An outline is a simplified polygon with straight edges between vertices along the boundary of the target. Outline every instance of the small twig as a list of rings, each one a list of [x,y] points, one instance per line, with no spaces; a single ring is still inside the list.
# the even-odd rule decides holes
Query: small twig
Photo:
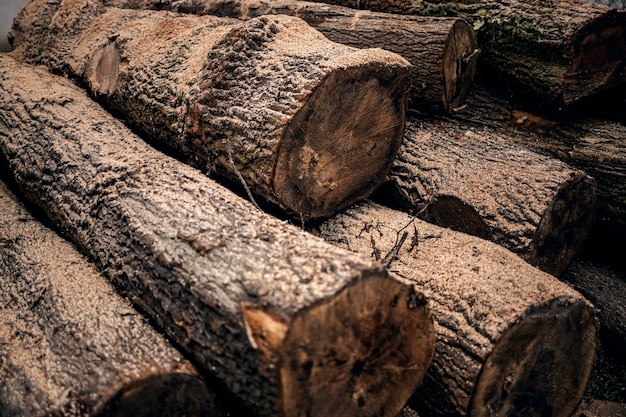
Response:
[[[255,200],[245,180],[237,168],[234,161],[232,154],[232,147],[230,142],[228,138],[225,138],[224,142],[226,143],[227,147],[227,151],[229,162],[234,170],[237,176],[245,190],[251,203],[259,210],[261,209]]]
[[[385,256],[382,261],[386,268],[389,268],[391,263],[397,258],[398,254],[408,235],[408,231],[404,231],[400,239],[396,243],[393,247]]]

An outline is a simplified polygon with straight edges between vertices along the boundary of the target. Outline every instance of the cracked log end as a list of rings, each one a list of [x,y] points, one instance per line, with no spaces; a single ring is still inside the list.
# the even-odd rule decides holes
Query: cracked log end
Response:
[[[285,205],[305,219],[331,216],[343,207],[366,197],[381,184],[389,170],[402,141],[408,92],[410,84],[410,67],[372,63],[348,68],[331,72],[314,91],[306,103],[293,118],[285,130],[278,152],[274,173],[274,192]]]
[[[479,51],[476,36],[471,26],[466,22],[462,20],[458,20],[454,24],[447,39],[443,54],[443,77],[444,103],[446,103],[448,111],[453,110],[459,107],[463,104],[475,77]]]
[[[626,81],[626,63],[623,58],[626,54],[626,12],[619,10],[610,10],[583,27],[574,34],[566,51],[570,59],[570,66],[565,75],[563,97],[565,105],[569,105],[583,98],[621,84]]]
[[[396,416],[422,379],[434,353],[434,332],[432,319],[422,294],[414,291],[412,287],[395,280],[370,277],[357,281],[338,295],[299,314],[292,321],[280,349],[280,376],[283,395],[283,415],[287,417],[304,416],[316,417],[349,416]]]
[[[597,342],[597,327],[591,305],[583,300],[575,300],[563,297],[554,300],[530,313],[504,333],[487,359],[477,383],[469,414],[476,417],[506,415],[543,416],[548,414],[555,417],[565,417],[571,415],[580,401],[586,387],[594,361]]]
[[[573,259],[582,249],[587,239],[595,218],[595,208],[597,200],[597,187],[595,182],[591,177],[581,172],[572,175],[570,179],[561,185],[553,199],[551,205],[542,218],[536,230],[528,259],[530,263],[555,276],[560,276],[570,264]]]

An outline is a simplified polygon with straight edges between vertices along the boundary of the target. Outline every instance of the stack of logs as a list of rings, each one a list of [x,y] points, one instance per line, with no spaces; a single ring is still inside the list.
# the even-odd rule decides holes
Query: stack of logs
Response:
[[[16,17],[10,36],[14,51],[0,56],[0,270],[4,279],[0,295],[0,416],[207,416],[245,415],[298,417],[367,416],[569,416],[579,404],[591,373],[598,342],[596,310],[584,296],[559,280],[598,227],[626,231],[626,152],[619,123],[567,118],[564,114],[626,81],[626,13],[603,6],[556,0],[547,5],[533,1],[439,3],[423,0],[342,2],[338,5],[282,0],[31,0]],[[514,108],[485,89],[471,89],[476,73],[506,84],[517,104],[530,98],[543,117]]]

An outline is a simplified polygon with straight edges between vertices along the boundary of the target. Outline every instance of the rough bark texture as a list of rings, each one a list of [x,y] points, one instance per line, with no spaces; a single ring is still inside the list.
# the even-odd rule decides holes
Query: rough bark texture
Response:
[[[610,7],[617,8],[626,8],[626,1],[622,0],[585,0],[589,3],[597,3],[606,5]]]
[[[2,281],[0,294],[0,416],[124,416],[128,415],[155,416],[226,416],[216,405],[217,400],[198,375],[195,369],[122,298],[96,269],[67,242],[33,218],[1,181],[0,184],[0,274]]]
[[[578,260],[564,273],[563,280],[569,283],[593,303],[597,310],[601,325],[601,336],[604,344],[608,345],[613,349],[617,349],[621,352],[626,342],[626,274],[618,272],[606,266],[603,266],[587,260]]]
[[[499,95],[497,91],[479,88],[468,99],[468,106],[449,120],[453,122],[463,122],[483,126],[489,126],[514,141],[536,152],[560,159],[572,167],[584,171],[595,179],[598,191],[598,200],[595,224],[591,239],[595,246],[602,247],[602,251],[611,254],[612,260],[624,263],[623,251],[624,245],[623,237],[626,232],[626,141],[626,126],[616,122],[590,118],[574,114],[560,119],[550,120],[516,109]]]
[[[569,416],[581,399],[592,368],[596,347],[596,325],[593,308],[582,296],[555,278],[529,265],[516,255],[493,243],[417,220],[408,214],[370,203],[355,206],[325,222],[316,230],[322,237],[341,246],[388,261],[390,271],[421,286],[427,294],[434,318],[437,337],[435,358],[422,385],[413,397],[412,404],[421,415],[523,416]]]
[[[433,0],[326,0],[324,2],[393,13],[463,17],[474,25],[481,50],[479,61],[479,73],[499,82],[522,96],[530,98],[540,106],[553,109],[560,109],[599,92],[624,83],[626,79],[625,63],[626,55],[626,12],[602,5],[566,0],[555,0],[548,2],[540,0],[507,0],[503,1],[475,0],[452,2]]]
[[[584,246],[593,223],[597,197],[595,181],[583,172],[571,168],[561,161],[534,153],[511,141],[508,137],[487,127],[478,128],[458,121],[451,122],[422,119],[409,119],[404,142],[390,173],[390,181],[382,186],[375,197],[386,204],[399,207],[433,223],[494,241],[519,254],[529,262],[554,275],[560,275]]]
[[[384,179],[401,141],[410,82],[410,64],[398,55],[378,49],[361,50],[331,42],[300,19],[281,15],[253,19],[247,22],[207,16],[179,15],[165,12],[107,9],[101,3],[84,0],[67,0],[51,3],[46,0],[34,0],[17,16],[13,29],[15,56],[32,63],[45,64],[84,83],[94,95],[128,119],[129,123],[149,138],[169,146],[195,167],[244,183],[257,195],[304,219],[329,216],[342,207],[366,196]]]
[[[284,14],[299,17],[315,28],[332,41],[359,48],[380,47],[403,56],[412,64],[412,82],[410,106],[431,113],[446,113],[462,105],[474,77],[478,53],[476,37],[470,25],[461,19],[396,15],[366,11],[359,11],[345,7],[290,0],[106,0],[106,4],[118,7],[128,7],[160,9],[164,8],[170,11],[230,17],[246,20],[269,14]]]
[[[204,368],[214,374],[255,412],[263,416],[395,416],[421,380],[434,352],[433,324],[424,297],[410,285],[388,276],[383,267],[372,259],[343,250],[260,211],[196,171],[153,150],[64,79],[1,57],[0,65],[0,147],[25,195],[43,208],[59,227],[98,262],[105,274]]]

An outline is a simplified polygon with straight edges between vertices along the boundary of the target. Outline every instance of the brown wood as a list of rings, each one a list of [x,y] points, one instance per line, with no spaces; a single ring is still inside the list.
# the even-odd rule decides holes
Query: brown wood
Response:
[[[390,271],[419,285],[427,295],[434,316],[437,339],[435,357],[422,385],[410,403],[422,416],[470,415],[475,416],[513,415],[536,416],[569,416],[581,399],[592,368],[597,342],[594,309],[582,296],[552,276],[529,265],[516,255],[496,244],[421,221],[405,213],[371,203],[362,203],[324,222],[316,232],[332,243],[382,259],[388,258]]]
[[[99,99],[128,119],[129,123],[150,139],[168,146],[197,168],[242,183],[253,192],[299,218],[305,219],[328,216],[345,206],[366,196],[383,181],[401,141],[410,82],[410,64],[398,55],[378,49],[360,50],[331,42],[300,19],[281,15],[262,17],[245,22],[217,17],[181,15],[164,12],[106,9],[99,2],[67,0],[52,4],[44,0],[35,0],[20,13],[13,28],[15,56],[32,63],[47,64],[54,70],[79,79]]]
[[[492,81],[496,80],[521,97],[530,98],[533,103],[546,108],[561,109],[602,91],[624,83],[626,79],[626,12],[602,5],[585,3],[581,1],[559,0],[544,2],[533,0],[513,0],[505,1],[475,0],[452,2],[443,2],[432,0],[324,0],[329,3],[391,13],[461,17],[472,23],[477,35],[481,51],[479,59],[479,73]]]
[[[157,152],[135,136],[66,79],[47,74],[42,67],[32,68],[0,57],[0,148],[25,196],[38,204],[70,238],[94,258],[109,278],[204,369],[214,374],[229,390],[260,416],[394,416],[402,407],[424,375],[433,353],[434,336],[432,319],[422,294],[409,284],[390,277],[379,262],[337,247],[260,211],[194,169]]]
[[[601,325],[601,336],[604,345],[620,353],[626,343],[626,272],[621,273],[610,267],[585,259],[579,259],[569,268],[563,276],[563,280],[567,282],[579,291],[594,304],[597,310]]]
[[[219,408],[217,399],[200,378],[194,367],[187,361],[133,309],[129,302],[118,295],[104,277],[67,242],[37,221],[17,200],[4,183],[0,182],[0,273],[2,279],[0,294],[0,392],[0,416],[93,416],[97,415],[122,416],[141,410],[143,416],[179,415],[196,416],[227,416],[226,411]]]
[[[626,232],[626,142],[626,126],[616,122],[583,116],[575,113],[566,115],[558,119],[545,118],[535,114],[520,110],[503,98],[500,92],[479,86],[468,99],[468,106],[449,119],[452,123],[461,122],[479,127],[486,126],[495,129],[511,140],[533,151],[559,159],[574,168],[582,170],[595,179],[598,191],[598,197],[596,218],[590,242],[601,251],[609,255],[611,262],[620,262],[625,266],[623,254],[623,237]]]
[[[166,9],[171,11],[247,19],[272,14],[284,14],[299,17],[315,28],[332,41],[359,48],[380,47],[403,56],[412,64],[412,83],[409,106],[430,113],[446,113],[462,105],[475,76],[478,48],[474,31],[468,23],[461,19],[397,15],[373,12],[317,3],[288,0],[107,0],[105,4],[122,7]]]
[[[519,254],[530,263],[556,276],[560,275],[585,245],[594,220],[596,200],[596,185],[592,178],[556,159],[540,155],[512,142],[508,136],[489,127],[478,127],[459,121],[413,119],[408,119],[404,142],[390,173],[390,180],[380,188],[375,197],[380,202],[403,209],[433,223],[494,241]]]

